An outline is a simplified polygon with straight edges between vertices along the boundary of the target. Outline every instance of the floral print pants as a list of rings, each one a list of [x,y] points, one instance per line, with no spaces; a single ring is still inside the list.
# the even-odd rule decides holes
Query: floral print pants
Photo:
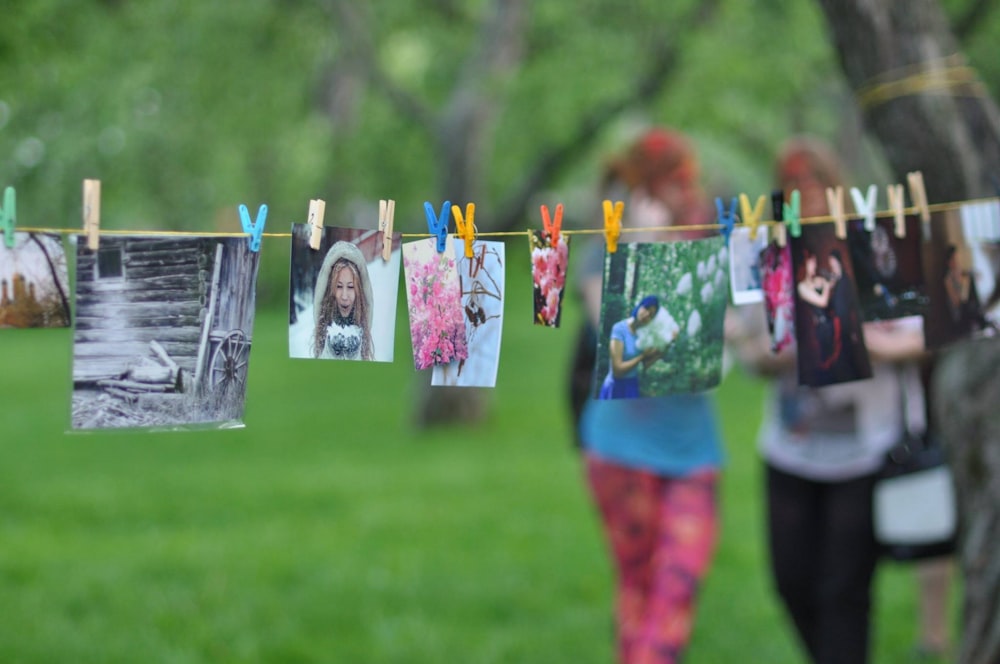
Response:
[[[692,632],[696,592],[712,558],[717,537],[717,471],[713,469],[678,478],[660,476],[650,472],[628,468],[588,455],[586,461],[588,481],[602,518],[617,572],[617,621],[619,661],[623,664],[670,664],[679,662]]]

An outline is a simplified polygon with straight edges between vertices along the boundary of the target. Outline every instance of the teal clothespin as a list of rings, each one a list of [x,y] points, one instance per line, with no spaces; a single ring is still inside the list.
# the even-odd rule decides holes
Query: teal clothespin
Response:
[[[440,214],[436,214],[434,208],[430,202],[425,202],[424,206],[428,227],[429,233],[436,236],[437,240],[437,249],[438,253],[442,253],[446,250],[446,246],[448,231],[448,222],[451,211],[451,202],[446,200],[442,206]]]
[[[725,244],[728,245],[731,233],[734,227],[737,210],[738,199],[733,196],[728,212],[724,207],[721,197],[716,197],[715,202],[718,216],[718,220],[722,227],[721,232],[725,239]]]
[[[14,248],[15,240],[16,212],[16,197],[14,188],[10,186],[5,188],[3,206],[0,210],[0,228],[2,228],[6,246],[9,250]]]
[[[241,204],[239,207],[240,218],[243,232],[249,234],[248,243],[250,250],[254,252],[259,252],[261,244],[261,238],[264,230],[268,208],[266,204],[260,205],[255,222],[251,222],[248,209],[245,205]]]
[[[794,189],[791,194],[791,204],[787,203],[783,203],[783,218],[786,225],[791,236],[797,238],[801,236],[801,229],[800,216],[801,212],[800,193],[798,189]]]

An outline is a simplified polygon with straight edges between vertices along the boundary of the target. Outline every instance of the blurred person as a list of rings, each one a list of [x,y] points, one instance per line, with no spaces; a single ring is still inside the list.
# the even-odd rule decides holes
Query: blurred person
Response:
[[[818,664],[864,664],[869,658],[871,595],[872,582],[880,552],[874,536],[872,509],[874,483],[886,453],[903,435],[902,375],[898,368],[923,355],[923,332],[918,317],[865,325],[864,337],[874,365],[871,379],[815,388],[798,386],[794,343],[774,354],[761,309],[743,308],[730,324],[729,341],[744,365],[773,382],[758,439],[766,471],[766,504],[770,568],[776,590],[811,662]],[[778,157],[776,179],[787,197],[796,189],[800,190],[802,218],[828,215],[824,190],[842,183],[839,163],[829,146],[807,137],[789,140]]]
[[[577,388],[578,436],[582,446],[588,486],[600,515],[616,573],[616,623],[618,660],[623,664],[669,664],[680,660],[691,638],[698,589],[714,554],[718,532],[717,489],[723,454],[714,406],[709,394],[685,394],[662,397],[601,400],[585,398]],[[714,214],[698,183],[698,167],[694,152],[687,139],[675,131],[657,128],[645,132],[624,154],[607,166],[600,193],[603,197],[626,200],[625,228],[646,228],[651,230],[628,234],[628,241],[665,241],[706,236],[704,231],[663,231],[656,227],[713,224]],[[585,305],[590,332],[582,332],[583,349],[593,351],[599,322],[602,294],[603,242],[595,242],[579,264],[578,289]],[[582,380],[578,370],[573,384],[592,385],[592,380]],[[575,366],[588,367],[586,358]],[[641,301],[635,316],[643,315]],[[592,353],[588,370],[593,373]]]

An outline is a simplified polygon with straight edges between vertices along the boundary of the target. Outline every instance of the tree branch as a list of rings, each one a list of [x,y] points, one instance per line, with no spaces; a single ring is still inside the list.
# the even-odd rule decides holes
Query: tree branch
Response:
[[[400,114],[409,117],[429,131],[433,131],[434,119],[431,110],[419,98],[392,81],[381,66],[372,36],[370,15],[365,11],[365,4],[348,0],[333,0],[329,6],[335,25],[348,53],[350,59],[361,75],[387,98]]]
[[[644,71],[620,97],[606,101],[583,115],[575,128],[565,141],[551,146],[538,157],[534,164],[526,169],[527,175],[513,188],[513,192],[499,205],[494,230],[507,231],[515,229],[521,222],[529,202],[544,186],[576,160],[583,153],[590,149],[604,128],[628,109],[651,102],[663,91],[675,71],[679,55],[679,49],[676,40],[664,39],[658,43]],[[707,0],[701,2],[680,32],[692,31],[702,27],[713,19],[719,6],[719,0]]]

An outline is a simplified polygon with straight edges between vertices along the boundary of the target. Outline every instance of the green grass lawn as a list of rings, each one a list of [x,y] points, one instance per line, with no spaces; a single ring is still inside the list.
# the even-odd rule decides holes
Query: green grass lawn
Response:
[[[0,663],[426,662],[597,663],[612,662],[611,577],[601,535],[582,483],[578,457],[570,442],[563,380],[577,312],[569,305],[563,330],[532,327],[527,262],[512,257],[501,367],[487,423],[420,433],[410,427],[415,380],[405,320],[397,324],[396,363],[379,365],[287,360],[287,314],[279,306],[257,312],[245,429],[214,432],[65,434],[68,424],[71,334],[66,330],[0,330]],[[723,533],[717,557],[702,596],[690,662],[802,662],[768,584],[762,544],[761,474],[754,443],[762,396],[761,385],[733,371],[716,393],[730,459],[724,481]],[[905,662],[914,634],[914,586],[909,568],[886,566],[878,579],[877,662]]]

